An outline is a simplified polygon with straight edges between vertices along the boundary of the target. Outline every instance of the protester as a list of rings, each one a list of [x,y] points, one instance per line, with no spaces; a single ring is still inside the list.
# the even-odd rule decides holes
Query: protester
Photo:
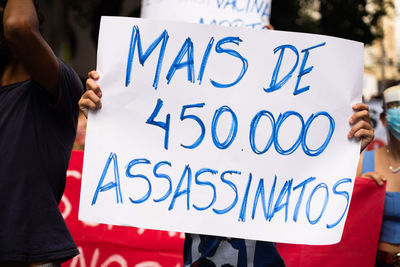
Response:
[[[387,145],[376,150],[364,152],[360,160],[357,173],[358,176],[373,178],[379,186],[383,186],[386,182],[386,192],[383,218],[375,266],[399,266],[400,262],[400,84],[386,89],[383,93],[384,100],[383,107],[383,112],[380,117],[382,123],[387,130],[387,134],[388,138]]]
[[[82,84],[74,71],[57,58],[40,33],[38,16],[36,11],[37,3],[32,0],[0,0],[0,150],[2,155],[0,162],[0,253],[0,266],[44,266],[48,267],[56,266],[79,253],[59,210],[58,205],[62,197],[66,180],[66,172],[75,136],[78,113],[78,101],[83,91]]]

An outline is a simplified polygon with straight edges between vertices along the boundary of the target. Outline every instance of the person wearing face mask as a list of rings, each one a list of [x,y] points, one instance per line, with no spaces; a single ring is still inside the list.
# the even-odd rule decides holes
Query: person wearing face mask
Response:
[[[400,266],[400,84],[386,89],[383,93],[383,106],[384,112],[381,114],[380,119],[387,130],[388,142],[387,146],[382,147],[376,150],[364,152],[360,160],[356,176],[369,177],[375,180],[378,185],[383,186],[386,182],[386,191],[384,211],[376,261],[376,266]]]
[[[79,113],[78,102],[83,90],[82,82],[73,70],[57,58],[41,34],[39,28],[39,21],[36,9],[37,0],[0,0],[0,149],[1,153],[0,170],[0,267],[54,267],[80,253],[79,252],[68,230],[58,206],[64,191],[67,167],[76,133],[77,118]]]

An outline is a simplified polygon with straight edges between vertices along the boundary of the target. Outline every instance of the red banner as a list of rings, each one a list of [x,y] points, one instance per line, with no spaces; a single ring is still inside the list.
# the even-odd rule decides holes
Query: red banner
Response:
[[[180,233],[140,229],[132,227],[127,227],[108,225],[78,221],[78,211],[83,159],[83,151],[73,151],[67,175],[67,184],[60,208],[73,237],[81,253],[80,255],[63,264],[63,267],[98,267],[125,267],[129,266],[140,267],[177,267],[182,266],[182,255],[184,235]],[[384,203],[385,187],[378,187],[372,179],[357,178],[342,239],[339,244],[327,246],[313,246],[282,244],[277,244],[277,248],[284,259],[288,267],[313,267],[317,266],[332,267],[374,266],[374,260],[377,247]]]
[[[60,204],[60,208],[72,235],[81,253],[80,255],[63,264],[63,267],[69,266],[88,267],[125,267],[129,266],[142,267],[175,267],[182,266],[182,254],[184,234],[175,232],[171,232],[148,230],[128,227],[108,225],[78,221],[78,211],[83,159],[83,151],[73,151],[71,158],[67,175],[67,182],[64,195]]]

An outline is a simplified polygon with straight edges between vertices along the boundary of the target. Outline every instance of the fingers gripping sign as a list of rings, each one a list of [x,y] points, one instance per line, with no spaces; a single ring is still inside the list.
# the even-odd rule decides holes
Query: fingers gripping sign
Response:
[[[102,94],[100,87],[97,82],[100,77],[97,71],[92,71],[88,73],[88,78],[86,82],[86,91],[82,96],[79,102],[79,106],[80,110],[85,116],[87,119],[88,113],[89,109],[90,110],[94,111],[100,109],[102,106],[101,100]]]
[[[359,103],[352,106],[354,113],[349,120],[349,122],[352,127],[348,134],[348,138],[354,138],[361,141],[361,146],[360,151],[363,151],[368,144],[374,139],[374,131],[371,122],[369,112],[369,108],[367,104]]]

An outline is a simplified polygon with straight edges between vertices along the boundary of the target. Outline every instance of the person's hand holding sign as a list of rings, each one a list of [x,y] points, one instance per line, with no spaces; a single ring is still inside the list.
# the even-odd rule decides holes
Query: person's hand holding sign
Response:
[[[98,80],[100,76],[99,76],[98,72],[93,70],[93,71],[89,72],[88,74],[88,78],[86,82],[86,91],[82,96],[79,102],[79,106],[80,110],[85,116],[87,119],[89,109],[92,110],[97,110],[101,108],[102,104],[101,102],[102,92],[99,86],[96,81]]]
[[[368,110],[370,108],[365,104],[359,103],[352,106],[354,113],[350,118],[349,122],[352,127],[348,134],[348,138],[356,138],[357,140],[361,140],[361,147],[360,152],[364,150],[367,146],[374,138],[374,130],[371,124],[370,118]]]

